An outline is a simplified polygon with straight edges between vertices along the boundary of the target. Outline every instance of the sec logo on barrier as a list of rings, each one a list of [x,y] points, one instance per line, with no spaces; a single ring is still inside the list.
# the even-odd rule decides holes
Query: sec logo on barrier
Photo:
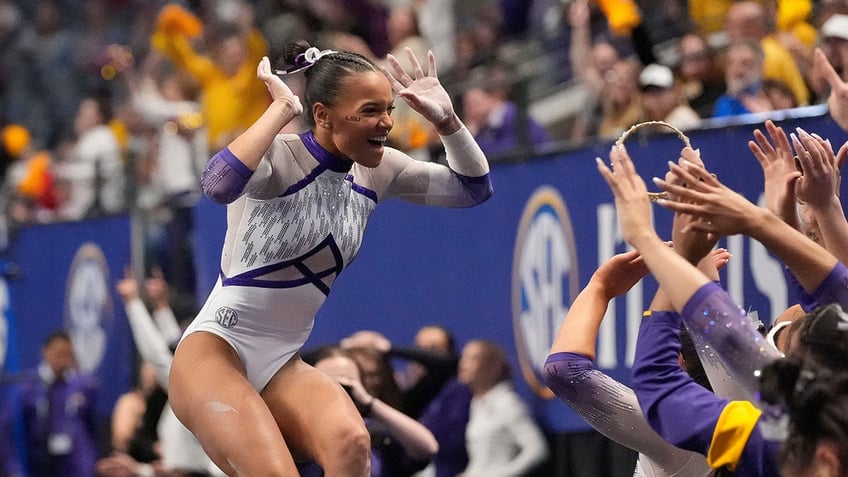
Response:
[[[571,302],[579,291],[579,273],[576,247],[570,218],[564,201],[555,188],[543,185],[535,191],[526,204],[519,223],[514,253],[512,273],[512,309],[514,333],[522,374],[531,389],[539,396],[549,400],[555,395],[544,385],[541,377],[544,364],[553,341]]]
[[[80,369],[88,373],[94,372],[100,365],[107,348],[108,336],[103,326],[114,319],[114,310],[109,287],[109,272],[105,255],[99,246],[93,243],[85,243],[79,248],[74,257],[69,271],[66,285],[65,312],[64,322],[73,344]]]

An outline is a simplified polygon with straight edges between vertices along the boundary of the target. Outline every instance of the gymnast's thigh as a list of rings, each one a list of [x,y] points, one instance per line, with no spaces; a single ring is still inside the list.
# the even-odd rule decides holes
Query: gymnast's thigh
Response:
[[[315,459],[319,463],[331,462],[335,453],[339,451],[340,444],[357,439],[367,439],[368,434],[362,418],[353,402],[337,381],[302,361],[299,356],[294,356],[271,380],[261,394],[273,414],[280,429],[296,459],[301,460]]]
[[[210,333],[198,331],[184,338],[176,351],[171,369],[169,388],[169,398],[173,411],[186,427],[194,433],[207,453],[219,467],[230,475],[276,475],[297,475],[294,463],[283,438],[267,405],[245,377],[244,368],[236,352],[223,339]]]

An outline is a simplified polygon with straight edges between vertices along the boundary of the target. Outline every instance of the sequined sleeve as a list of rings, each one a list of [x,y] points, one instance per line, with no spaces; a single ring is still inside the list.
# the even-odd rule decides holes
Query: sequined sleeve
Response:
[[[780,357],[780,353],[766,342],[765,337],[759,332],[745,312],[737,306],[730,296],[716,283],[710,282],[696,291],[683,308],[681,316],[699,346],[707,346],[715,354],[734,380],[753,395],[759,385],[757,372],[770,362]]]
[[[658,467],[664,470],[664,475],[673,475],[685,467],[689,469],[701,461],[701,470],[708,471],[707,467],[702,456],[677,448],[666,442],[649,426],[642,413],[635,395],[631,389],[595,368],[591,360],[583,355],[569,352],[551,353],[545,364],[545,375],[546,383],[558,397],[582,417],[595,429],[612,440],[642,454],[651,461],[647,463],[651,468]],[[704,472],[691,475],[706,475]]]
[[[680,347],[679,333],[681,322],[680,314],[672,312],[653,312],[644,317],[640,326],[632,372],[632,385],[647,421],[656,432],[671,444],[704,455],[711,466],[735,469],[742,475],[754,475],[758,476],[777,475],[776,458],[777,443],[765,440],[759,426],[760,412],[747,401],[731,401],[717,396],[698,384],[682,370],[678,362]]]

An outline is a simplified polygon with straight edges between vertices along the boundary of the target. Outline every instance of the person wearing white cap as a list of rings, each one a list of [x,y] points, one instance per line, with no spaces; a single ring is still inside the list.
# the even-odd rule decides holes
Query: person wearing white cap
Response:
[[[822,25],[820,31],[820,37],[822,41],[822,48],[828,59],[844,81],[848,78],[848,15],[844,14],[832,14]]]
[[[679,129],[691,129],[697,127],[700,123],[700,117],[686,101],[675,83],[675,79],[671,69],[666,66],[654,63],[646,66],[642,71],[639,77],[639,82],[643,97],[643,107],[646,121],[664,121]]]

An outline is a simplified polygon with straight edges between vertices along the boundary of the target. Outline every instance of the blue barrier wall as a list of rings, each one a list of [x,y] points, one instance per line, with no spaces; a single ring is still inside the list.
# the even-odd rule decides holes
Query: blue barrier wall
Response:
[[[626,248],[618,232],[612,196],[595,167],[595,156],[606,157],[611,144],[606,142],[565,153],[514,164],[493,164],[494,197],[480,207],[460,210],[425,208],[391,200],[376,209],[357,260],[341,275],[317,319],[308,347],[333,342],[360,329],[376,329],[398,343],[409,344],[419,326],[439,322],[454,330],[459,344],[480,336],[500,342],[511,355],[519,389],[531,402],[548,430],[559,432],[586,428],[586,424],[559,401],[548,399],[539,382],[539,370],[569,304],[600,262]],[[127,223],[117,220],[33,228],[15,239],[10,258],[24,270],[23,280],[8,281],[14,319],[9,334],[7,371],[29,366],[37,362],[37,349],[46,329],[61,325],[70,264],[81,244],[89,240],[101,248],[106,259],[111,302],[119,303],[113,286],[129,256]],[[721,241],[734,257],[722,274],[724,284],[741,305],[753,310],[767,323],[792,300],[780,266],[759,244],[738,235]],[[740,124],[688,133],[694,147],[699,148],[707,165],[724,183],[756,202],[762,193],[762,171],[746,146],[755,126]],[[638,321],[656,286],[648,279],[624,298],[617,300],[604,322],[599,343],[598,365],[613,376],[627,383]],[[196,258],[201,302],[216,279],[225,224],[225,208],[204,200],[197,208]],[[122,308],[116,307],[113,320],[103,322],[109,341],[96,372],[116,388],[129,386],[127,349],[131,344]],[[628,139],[628,147],[644,177],[663,175],[668,160],[676,160],[682,142],[673,134]],[[826,117],[816,116],[781,120],[783,128],[802,127],[841,144],[847,135]],[[667,237],[672,214],[656,207],[656,227]]]
[[[3,280],[8,292],[8,357],[4,370],[10,374],[33,367],[39,362],[42,342],[54,330],[62,328],[69,332],[75,347],[79,364],[83,370],[94,373],[101,385],[97,406],[98,412],[104,418],[108,417],[117,398],[130,387],[133,371],[132,339],[119,297],[115,293],[115,283],[123,274],[124,267],[130,263],[130,220],[124,216],[74,223],[56,224],[20,229],[10,243],[8,258],[21,272]]]

